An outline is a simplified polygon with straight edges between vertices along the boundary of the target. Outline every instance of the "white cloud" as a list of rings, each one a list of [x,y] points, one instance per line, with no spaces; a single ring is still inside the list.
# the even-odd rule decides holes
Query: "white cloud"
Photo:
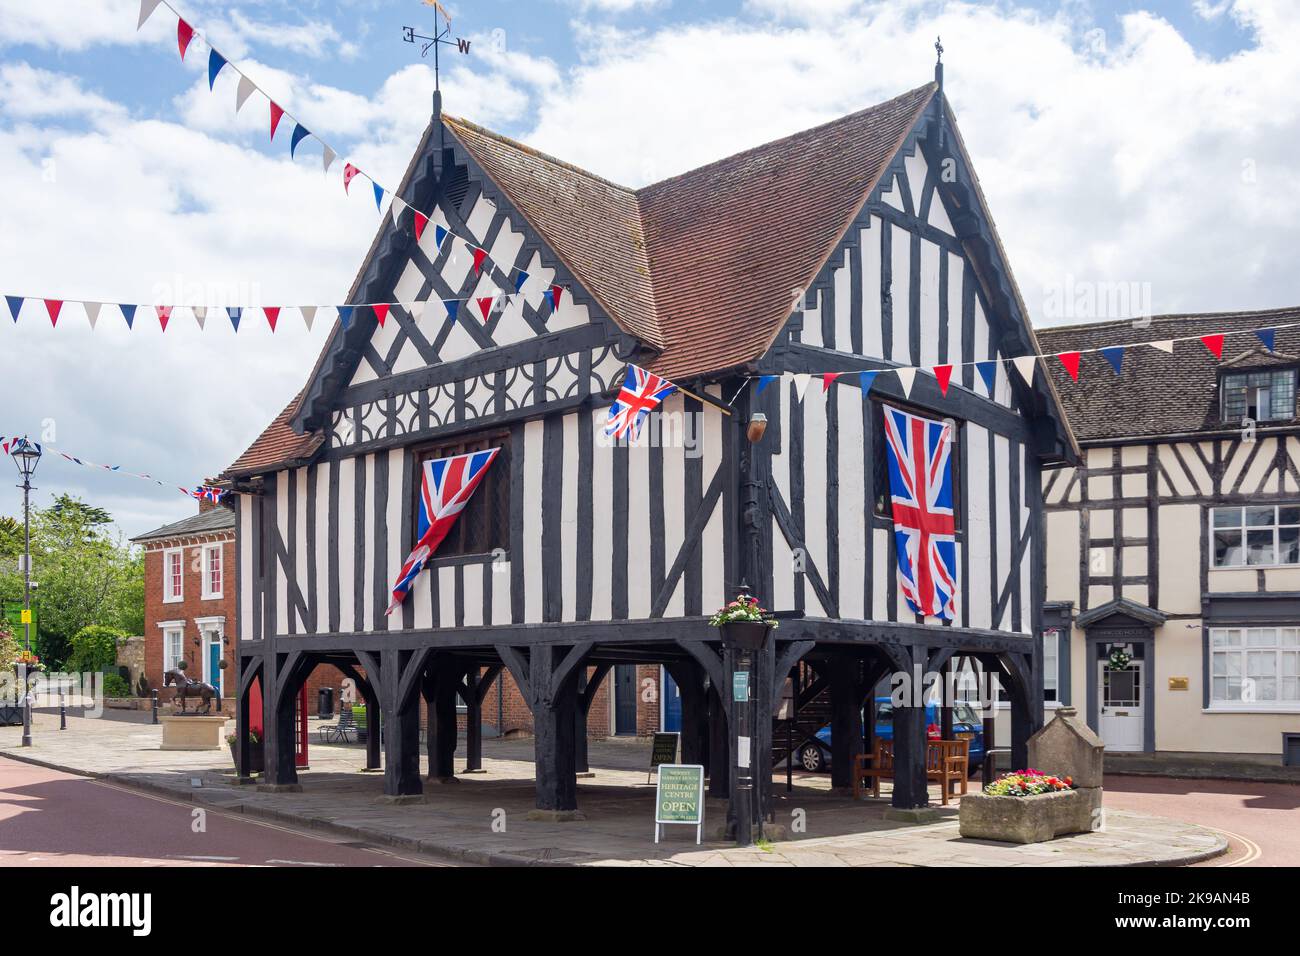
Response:
[[[0,114],[12,119],[27,120],[46,118],[84,116],[94,121],[122,115],[124,111],[120,105],[88,91],[74,78],[33,67],[26,63],[19,62],[0,65]]]

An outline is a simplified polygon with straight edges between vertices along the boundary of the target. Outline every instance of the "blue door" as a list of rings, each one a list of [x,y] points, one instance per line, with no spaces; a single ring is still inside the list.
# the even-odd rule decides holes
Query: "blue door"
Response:
[[[662,730],[666,732],[681,732],[681,699],[680,690],[671,676],[665,669],[661,668],[663,701],[663,725]]]
[[[637,736],[637,665],[616,665],[614,673],[615,734],[619,736]]]
[[[210,677],[209,683],[216,689],[218,695],[222,696],[220,661],[221,663],[221,643],[213,642],[208,644],[208,673]]]

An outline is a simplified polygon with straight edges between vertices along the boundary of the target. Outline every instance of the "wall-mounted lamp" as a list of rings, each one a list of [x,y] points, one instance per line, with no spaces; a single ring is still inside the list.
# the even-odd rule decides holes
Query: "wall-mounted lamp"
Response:
[[[761,441],[765,434],[768,422],[767,417],[761,413],[753,413],[750,418],[747,427],[747,435],[748,441],[752,444],[756,444]]]

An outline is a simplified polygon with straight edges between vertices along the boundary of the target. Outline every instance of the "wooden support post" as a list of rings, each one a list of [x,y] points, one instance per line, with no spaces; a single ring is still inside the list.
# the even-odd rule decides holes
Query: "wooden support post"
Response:
[[[236,774],[242,779],[247,779],[251,776],[250,772],[252,753],[252,745],[249,738],[251,717],[251,696],[254,692],[254,684],[260,694],[263,681],[245,679],[244,670],[252,665],[252,661],[240,658],[240,669],[236,679],[237,694],[236,709]],[[263,702],[262,713],[267,712]]]
[[[753,813],[757,834],[762,835],[762,822],[771,820],[773,813],[773,786],[772,757],[774,748],[773,725],[774,672],[776,659],[776,646],[774,640],[769,639],[764,649],[754,653],[754,691],[753,704],[754,724],[752,731],[754,738],[754,764],[753,768],[754,790]]]
[[[429,720],[428,738],[429,752],[429,779],[445,782],[455,779],[455,762],[454,757],[457,747],[457,721],[456,702],[463,672],[453,660],[443,660],[434,675],[434,698]]]
[[[707,768],[709,779],[708,794],[712,797],[730,797],[730,779],[731,753],[727,706],[723,694],[730,691],[711,685],[707,694],[709,727],[708,760]]]
[[[480,694],[480,667],[476,663],[468,668],[464,683],[464,700],[466,707],[466,772],[475,772],[482,769],[482,698]]]
[[[576,686],[577,700],[575,710],[574,746],[575,750],[575,774],[590,774],[589,763],[588,730],[587,726],[590,702],[588,695],[589,679],[586,666],[577,669]]]
[[[1036,731],[1041,723],[1041,700],[1037,705],[1039,712],[1039,721],[1034,721],[1034,709],[1028,675],[1012,662],[1008,689],[1010,698],[1011,724],[1011,770],[1028,768],[1028,740]]]
[[[571,673],[567,679],[556,680],[557,648],[546,644],[530,648],[529,684],[531,691],[535,740],[536,809],[547,815],[571,815],[577,812],[575,742],[577,696],[575,675]]]
[[[926,711],[923,698],[924,688],[918,684],[924,679],[930,654],[924,645],[912,646],[910,655],[900,652],[900,661],[906,656],[913,684],[904,701],[913,706],[895,707],[893,715],[894,775],[892,799],[892,807],[899,809],[923,808],[929,804],[925,761],[927,742]]]
[[[276,661],[276,655],[270,655],[263,667],[263,681],[271,706],[264,708],[264,755],[265,765],[264,782],[269,786],[286,787],[298,784],[295,760],[296,723],[295,719],[296,687],[291,686],[294,668],[292,663]],[[274,680],[266,679],[274,671]]]
[[[379,699],[370,681],[361,682],[360,689],[365,703],[367,719],[366,757],[365,770],[377,771],[382,767],[381,752],[381,709]]]
[[[385,730],[383,735],[384,761],[384,794],[389,797],[406,797],[417,796],[423,792],[419,769],[419,710],[414,692],[402,699],[402,651],[385,651],[381,657],[381,712]]]
[[[831,773],[832,788],[841,792],[851,790],[853,768],[857,758],[862,752],[862,697],[860,667],[859,661],[849,653],[839,653],[834,655],[829,665],[829,676],[831,703],[831,734],[832,738]]]
[[[958,659],[954,656],[949,659],[942,669],[941,694],[939,713],[940,719],[940,735],[943,740],[954,740],[954,710],[949,692],[949,687],[953,686],[950,676],[956,673],[955,665]]]
[[[704,672],[700,665],[692,661],[681,661],[665,666],[679,689],[681,699],[681,762],[685,764],[699,764],[707,767],[707,755],[709,746],[708,700],[704,682]]]

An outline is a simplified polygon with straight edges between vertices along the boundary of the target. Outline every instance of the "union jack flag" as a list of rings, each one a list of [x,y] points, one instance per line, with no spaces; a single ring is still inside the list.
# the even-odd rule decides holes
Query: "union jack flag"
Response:
[[[884,406],[884,420],[900,587],[910,608],[920,615],[954,619],[959,588],[956,554],[953,484],[951,461],[952,434],[950,425],[913,415],[889,406]]]
[[[672,382],[629,364],[627,376],[617,399],[611,407],[605,431],[607,435],[620,439],[630,435],[634,441],[639,436],[642,425],[649,413],[678,388]]]
[[[197,500],[208,500],[214,503],[219,503],[226,492],[221,489],[205,485],[197,488],[188,493]]]
[[[425,462],[423,468],[416,545],[404,563],[392,591],[392,601],[385,614],[390,615],[403,603],[415,579],[450,531],[499,452],[499,447]]]

